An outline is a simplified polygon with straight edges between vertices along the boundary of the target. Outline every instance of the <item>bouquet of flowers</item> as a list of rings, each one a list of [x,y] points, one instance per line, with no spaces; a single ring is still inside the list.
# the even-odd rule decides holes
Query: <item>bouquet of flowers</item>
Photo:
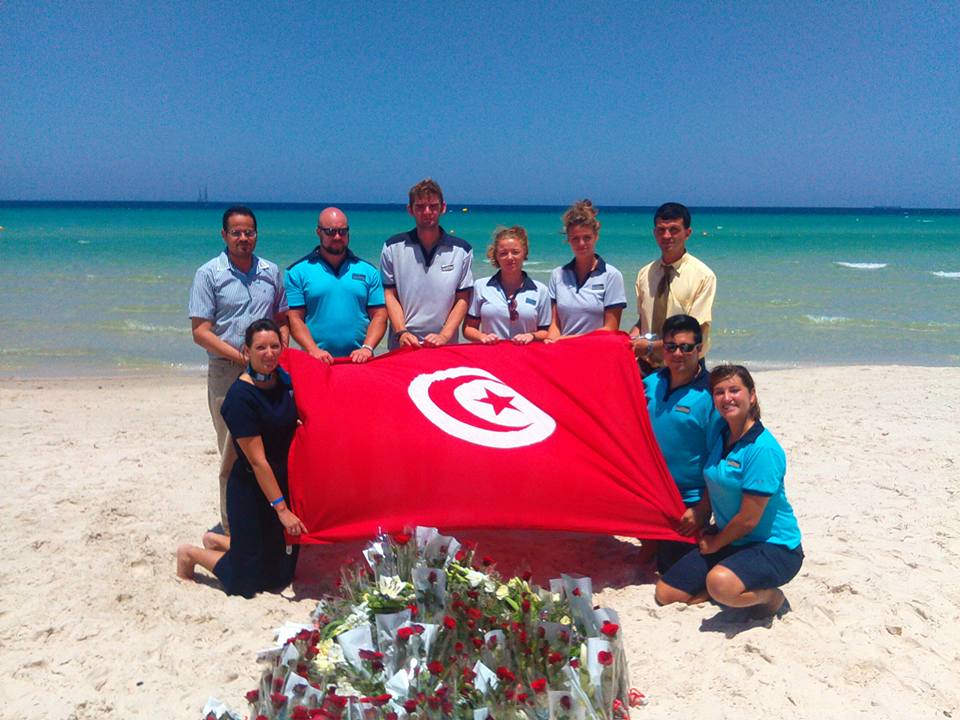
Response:
[[[619,620],[614,610],[593,607],[591,578],[566,575],[551,581],[548,590],[530,583],[529,573],[503,581],[490,558],[477,558],[474,547],[425,526],[413,531],[376,537],[363,552],[365,564],[349,564],[342,569],[337,594],[320,600],[309,625],[288,624],[278,630],[278,645],[257,655],[265,665],[258,687],[246,694],[254,720],[554,720],[627,720],[629,706],[643,704],[643,696],[629,688]],[[204,720],[240,719],[212,698],[204,712]]]

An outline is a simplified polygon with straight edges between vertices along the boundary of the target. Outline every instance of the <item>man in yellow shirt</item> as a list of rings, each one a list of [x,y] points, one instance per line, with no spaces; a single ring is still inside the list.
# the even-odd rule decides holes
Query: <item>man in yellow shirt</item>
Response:
[[[630,332],[635,353],[644,376],[663,365],[661,329],[665,319],[679,313],[695,317],[702,327],[703,337],[701,360],[705,357],[709,349],[709,334],[712,318],[712,307],[716,290],[716,276],[709,267],[686,250],[686,243],[691,234],[691,217],[688,209],[680,203],[666,203],[657,209],[654,218],[654,236],[661,251],[661,257],[643,267],[637,275],[636,288],[639,319]]]

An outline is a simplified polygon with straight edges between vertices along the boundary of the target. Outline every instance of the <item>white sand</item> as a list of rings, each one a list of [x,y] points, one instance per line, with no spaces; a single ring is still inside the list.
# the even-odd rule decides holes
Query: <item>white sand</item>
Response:
[[[864,367],[762,372],[757,379],[767,424],[785,447],[789,460],[788,491],[800,520],[808,560],[786,591],[795,611],[773,624],[747,620],[715,606],[656,608],[650,581],[628,561],[637,548],[613,538],[551,534],[456,533],[481,539],[481,551],[499,559],[507,572],[527,562],[540,581],[562,569],[593,574],[601,603],[619,610],[623,620],[632,684],[650,697],[650,705],[634,711],[634,718],[725,717],[960,717],[960,500],[958,496],[960,368]],[[358,546],[307,549],[293,588],[248,600],[225,597],[214,581],[187,584],[175,580],[173,550],[181,542],[196,542],[217,517],[213,431],[207,414],[202,378],[0,382],[0,465],[3,477],[0,580],[0,718],[195,718],[209,695],[216,695],[243,714],[248,710],[242,698],[259,676],[252,654],[271,643],[271,629],[286,620],[306,621],[318,592],[330,585],[340,560],[356,557]]]

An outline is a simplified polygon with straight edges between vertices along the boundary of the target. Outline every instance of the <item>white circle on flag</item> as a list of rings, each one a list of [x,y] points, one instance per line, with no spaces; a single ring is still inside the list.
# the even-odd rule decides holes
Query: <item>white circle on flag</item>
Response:
[[[409,384],[408,393],[414,404],[427,419],[446,433],[477,445],[503,449],[522,447],[541,442],[550,436],[556,428],[555,420],[525,397],[486,370],[468,367],[457,367],[417,376]],[[441,408],[438,401],[446,407]]]

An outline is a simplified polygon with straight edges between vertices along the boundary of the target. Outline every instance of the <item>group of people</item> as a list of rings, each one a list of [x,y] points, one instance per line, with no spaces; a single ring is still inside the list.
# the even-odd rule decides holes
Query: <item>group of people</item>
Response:
[[[562,217],[573,259],[552,271],[546,286],[523,271],[530,243],[523,227],[497,228],[486,254],[496,273],[473,281],[473,250],[467,242],[446,232],[439,222],[446,209],[441,186],[427,178],[410,188],[407,209],[416,226],[385,241],[377,268],[349,250],[349,224],[345,212],[332,206],[320,214],[316,231],[320,244],[282,273],[276,265],[256,256],[257,222],[250,208],[235,206],[224,212],[221,232],[226,248],[196,272],[188,304],[195,342],[208,351],[208,402],[220,449],[221,526],[205,534],[202,547],[183,545],[178,550],[178,576],[190,578],[197,563],[216,574],[228,592],[247,595],[289,583],[297,552],[284,544],[283,530],[294,536],[307,530],[286,505],[286,452],[297,419],[288,379],[276,362],[290,335],[310,355],[327,364],[341,357],[360,364],[369,360],[389,329],[388,347],[438,347],[463,337],[470,342],[552,343],[599,329],[619,330],[626,300],[622,273],[595,252],[601,229],[596,209],[588,199],[573,204]],[[783,490],[785,459],[782,449],[761,424],[752,377],[741,366],[721,366],[708,373],[705,365],[716,285],[715,273],[685,249],[691,233],[691,215],[685,206],[669,202],[655,211],[654,233],[661,257],[640,269],[636,279],[638,318],[629,333],[645,385],[653,429],[687,509],[676,525],[680,534],[699,537],[699,544],[660,542],[655,551],[661,578],[656,590],[657,602],[700,602],[710,597],[729,606],[757,605],[765,613],[781,612],[787,603],[778,588],[797,573],[803,556],[796,522]]]

